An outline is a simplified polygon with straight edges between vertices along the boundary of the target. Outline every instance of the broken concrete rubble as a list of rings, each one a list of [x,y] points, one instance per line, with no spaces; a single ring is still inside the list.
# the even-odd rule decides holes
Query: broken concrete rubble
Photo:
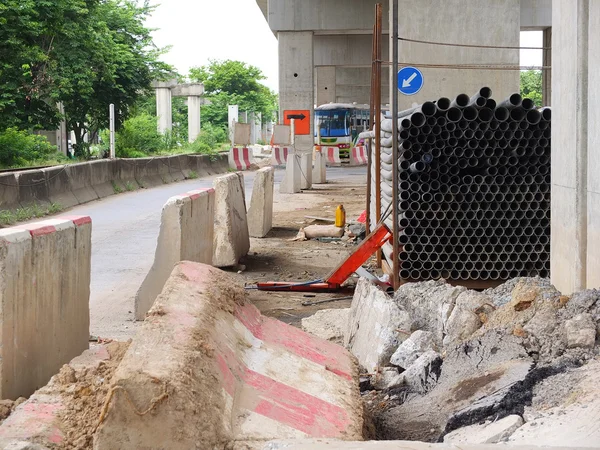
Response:
[[[435,348],[433,336],[431,332],[420,330],[418,330],[411,334],[409,338],[404,341],[393,354],[390,360],[391,364],[398,366],[406,370],[411,365],[424,353]]]
[[[456,298],[455,305],[446,321],[444,329],[445,335],[443,339],[443,344],[447,345],[461,342],[467,339],[487,321],[487,317],[495,310],[492,300],[488,295],[475,291],[464,291]]]
[[[407,338],[406,331],[412,329],[412,322],[408,313],[400,308],[387,294],[380,290],[366,279],[362,278],[357,283],[349,315],[348,326],[344,335],[344,344],[357,358],[360,364],[369,372],[375,372],[378,367],[383,367],[389,364],[390,358],[401,342]]]
[[[568,348],[574,348],[578,347],[591,348],[594,346],[596,338],[596,325],[590,313],[582,313],[565,322],[565,329]]]
[[[473,444],[479,444],[496,443],[504,441],[518,429],[523,423],[522,417],[518,415],[510,415],[497,421],[487,422],[483,424],[473,425],[459,429],[448,434],[444,438],[444,443],[451,443],[460,444],[464,443]]]
[[[419,356],[415,362],[411,364],[403,374],[405,384],[415,392],[425,393],[432,389],[436,384],[439,378],[441,372],[442,360],[441,356],[436,352],[432,350],[429,350]]]
[[[428,331],[433,333],[435,344],[441,347],[443,342],[445,325],[454,308],[456,299],[461,293],[467,290],[463,287],[455,287],[445,283],[443,280],[418,283],[408,283],[400,287],[395,294],[394,300],[399,307],[407,312],[413,322],[414,329],[418,329]]]
[[[350,312],[350,308],[342,309],[329,309],[317,311],[314,315],[301,320],[302,329],[307,332],[312,334],[320,338],[337,343],[342,344],[344,337],[344,331],[347,327],[348,318]]]

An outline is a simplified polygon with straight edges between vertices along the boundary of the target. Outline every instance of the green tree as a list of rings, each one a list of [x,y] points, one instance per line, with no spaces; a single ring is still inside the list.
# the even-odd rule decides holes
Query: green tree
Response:
[[[521,95],[525,98],[529,98],[535,102],[536,106],[542,106],[542,72],[538,70],[529,70],[527,71],[521,71],[520,73]]]
[[[202,107],[203,122],[208,122],[223,128],[227,128],[228,118],[227,105],[235,104],[239,105],[240,111],[258,112],[262,114],[263,121],[272,120],[277,109],[277,95],[260,82],[266,78],[259,68],[242,62],[229,60],[221,61],[211,60],[208,65],[192,68],[188,77],[195,82],[203,82],[206,95],[211,103]]]
[[[83,140],[86,135],[92,140],[100,129],[108,126],[108,106],[114,102],[117,113],[117,125],[121,124],[138,98],[147,93],[152,79],[165,77],[169,68],[157,60],[160,52],[153,44],[150,32],[143,24],[152,10],[147,1],[140,6],[133,0],[4,0],[0,5],[0,129],[13,125],[22,128],[52,128],[59,119],[56,103],[63,102],[69,128],[76,133],[76,152],[87,157],[88,152]]]

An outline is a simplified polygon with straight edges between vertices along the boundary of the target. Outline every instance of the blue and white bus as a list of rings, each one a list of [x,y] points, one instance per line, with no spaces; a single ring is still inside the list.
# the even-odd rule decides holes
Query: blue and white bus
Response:
[[[338,147],[340,150],[340,158],[348,158],[352,148],[358,144],[358,135],[362,132],[369,129],[370,110],[368,105],[349,104],[337,103],[329,103],[315,108],[315,145],[325,147]]]

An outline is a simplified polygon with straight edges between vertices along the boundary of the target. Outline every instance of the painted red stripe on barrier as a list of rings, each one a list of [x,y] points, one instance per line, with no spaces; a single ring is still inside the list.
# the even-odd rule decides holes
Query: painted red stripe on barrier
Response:
[[[239,148],[234,147],[233,150],[234,161],[237,169],[240,170],[242,170],[242,165],[240,159]]]
[[[46,235],[56,232],[56,228],[52,225],[41,225],[38,223],[30,223],[32,224],[27,224],[15,226],[14,228],[29,231],[32,237]]]
[[[250,157],[250,151],[248,148],[244,148],[243,150],[243,154],[245,165],[246,165],[244,169],[246,169],[250,167],[251,166]]]
[[[257,338],[262,340],[268,345],[278,345],[296,355],[326,367],[331,372],[348,380],[352,380],[353,366],[346,350],[342,347],[327,341],[321,340],[292,326],[279,321],[262,316],[258,310],[253,305],[247,304],[236,308],[235,317]]]
[[[194,191],[201,191],[203,192],[198,192],[190,191],[184,194],[192,199],[196,199],[200,197],[202,193],[206,192],[210,193],[215,191],[214,190],[213,188],[207,188],[203,189],[198,189]]]
[[[327,402],[251,370],[241,364],[232,351],[227,350],[223,355],[217,355],[217,365],[223,377],[223,387],[233,398],[236,393],[234,379],[246,386],[239,386],[241,396],[243,388],[252,388],[252,395],[245,396],[240,402],[245,408],[314,437],[340,437],[351,424],[347,412],[342,408]]]
[[[76,226],[79,226],[92,223],[91,217],[87,216],[61,216],[56,219],[62,220],[60,219],[68,220],[72,221]]]

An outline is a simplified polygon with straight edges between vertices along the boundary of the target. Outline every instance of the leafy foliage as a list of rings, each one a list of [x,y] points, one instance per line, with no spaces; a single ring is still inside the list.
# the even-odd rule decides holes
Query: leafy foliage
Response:
[[[56,147],[50,144],[45,137],[31,134],[26,131],[20,131],[16,128],[9,128],[0,133],[0,165],[4,167],[16,167],[25,165],[44,160],[56,153]]]
[[[190,69],[189,78],[195,82],[203,82],[205,90],[205,96],[210,100],[211,104],[202,106],[203,121],[226,128],[228,124],[228,105],[237,104],[241,111],[258,112],[262,114],[263,121],[272,120],[277,109],[277,96],[268,88],[260,82],[266,78],[259,68],[242,62],[229,60],[221,61],[211,60],[208,65]]]
[[[127,157],[146,156],[169,147],[165,142],[165,136],[161,135],[157,130],[157,123],[156,118],[147,114],[142,114],[126,120],[121,128],[115,137],[115,149],[117,157]]]
[[[117,115],[117,127],[123,123],[137,99],[147,92],[153,79],[166,77],[170,68],[157,60],[161,52],[153,45],[150,31],[143,24],[152,9],[147,1],[140,6],[133,0],[4,0],[0,5],[0,129],[15,125],[22,129],[41,128],[50,129],[56,125],[60,117],[56,104],[63,102],[68,126],[76,135],[76,154],[89,157],[89,150],[83,141],[86,134],[92,141],[99,130],[108,126],[108,106],[114,102]]]
[[[525,97],[529,98],[535,102],[536,106],[542,106],[542,72],[538,70],[529,70],[527,71],[522,71],[520,74],[521,90],[521,94],[525,99]]]
[[[217,153],[221,143],[227,142],[227,134],[224,129],[209,123],[205,123],[196,141],[190,144],[188,148],[194,153],[207,154],[211,155]]]

